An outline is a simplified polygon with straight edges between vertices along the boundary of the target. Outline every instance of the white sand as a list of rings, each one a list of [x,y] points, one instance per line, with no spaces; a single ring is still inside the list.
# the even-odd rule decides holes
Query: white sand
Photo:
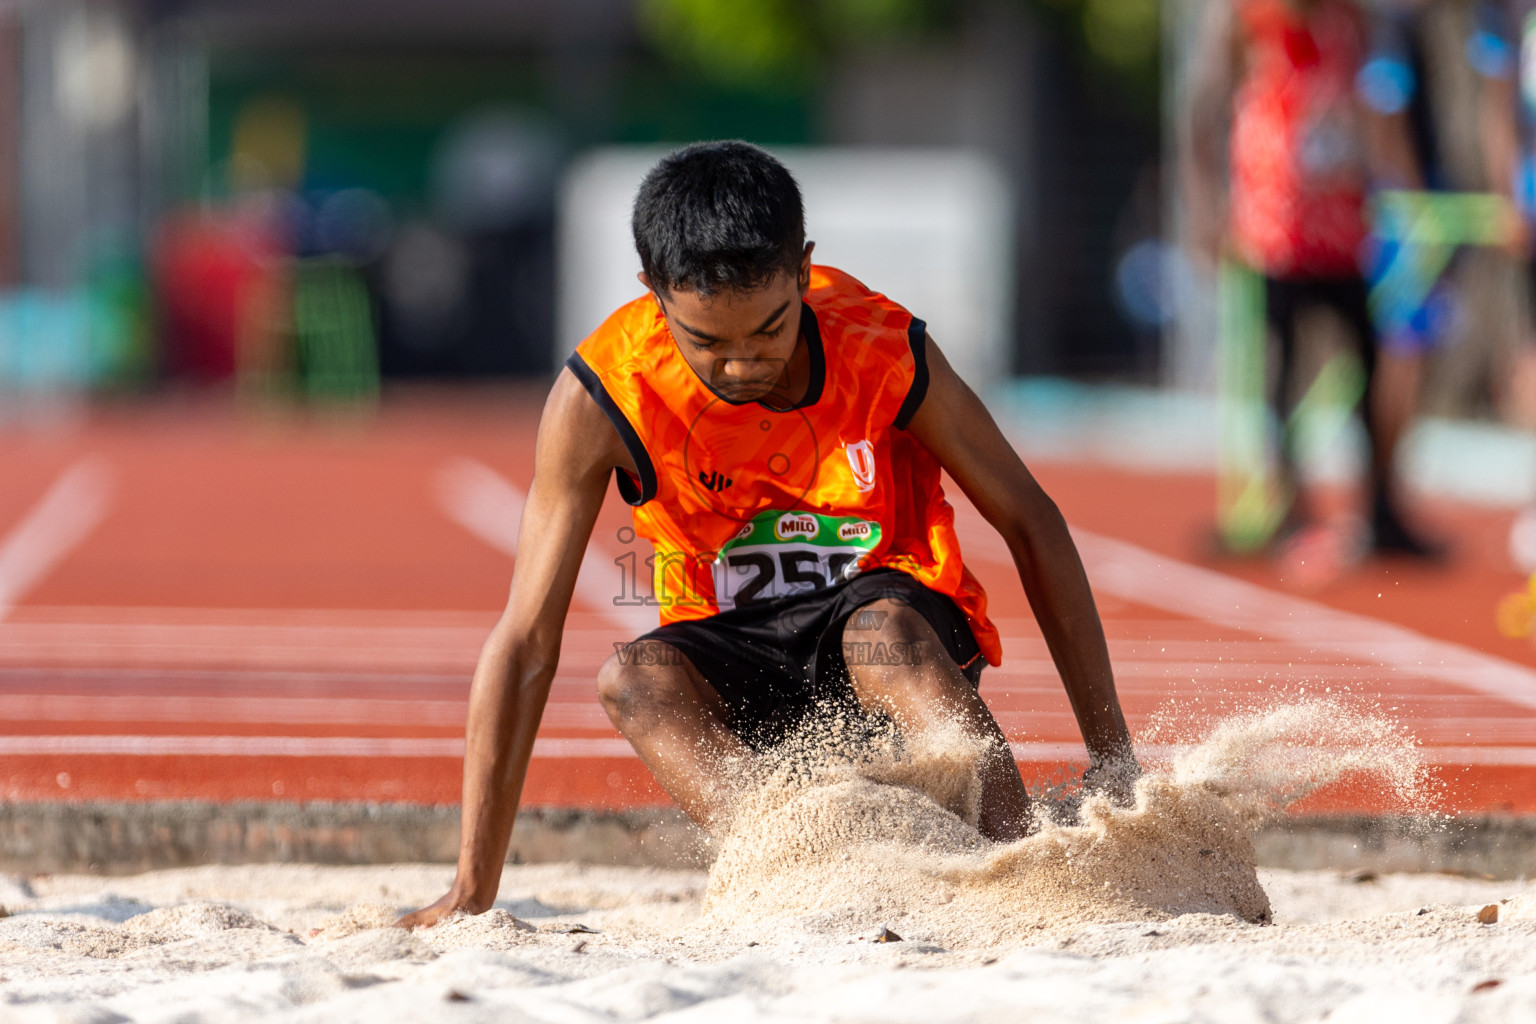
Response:
[[[122,878],[35,878],[0,887],[13,916],[0,921],[0,1020],[308,1020],[333,1022],[465,1019],[512,1021],[756,1020],[881,1021],[1023,1020],[1432,1022],[1536,1020],[1536,887],[1430,875],[1359,880],[1326,873],[1257,872],[1246,830],[1297,794],[1365,776],[1411,798],[1422,779],[1410,736],[1339,705],[1314,702],[1263,709],[1226,719],[1198,749],[1139,780],[1133,807],[1090,798],[1074,824],[1043,823],[1036,835],[1012,844],[989,844],[974,828],[977,792],[964,737],[892,745],[866,760],[775,761],[740,805],[712,874],[554,865],[507,868],[496,910],[410,934],[389,927],[397,913],[435,900],[452,879],[448,868],[213,867]]]
[[[415,936],[384,927],[310,935],[357,905],[415,906],[437,898],[452,876],[446,867],[211,867],[120,878],[61,876],[0,883],[0,897],[14,914],[0,923],[0,1021],[184,1021],[311,1020],[331,1023],[409,1020],[589,1021],[676,1020],[1082,1021],[1507,1021],[1536,1019],[1536,885],[1401,874],[1361,883],[1333,873],[1261,871],[1276,923],[1258,927],[1228,916],[1188,915],[1154,923],[1096,924],[1025,936],[1024,943],[954,952],[914,941],[879,945],[866,940],[885,922],[875,917],[845,934],[782,935],[754,948],[742,935],[725,944],[697,930],[705,874],[559,865],[508,867],[498,906],[539,929],[522,932],[502,913]],[[1491,902],[1502,906],[1498,924],[1478,925],[1475,912]],[[569,934],[576,923],[596,932]]]

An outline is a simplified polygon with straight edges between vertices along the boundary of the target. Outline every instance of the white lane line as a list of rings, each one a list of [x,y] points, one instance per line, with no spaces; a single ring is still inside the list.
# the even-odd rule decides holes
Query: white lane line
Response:
[[[0,543],[0,621],[5,618],[21,595],[42,579],[102,521],[110,502],[111,487],[109,473],[100,459],[89,457],[75,463],[62,474],[40,500]]]
[[[12,621],[0,623],[0,667],[60,664],[84,667],[226,668],[320,670],[385,668],[431,670],[472,666],[489,627],[341,627],[114,624],[95,626]]]
[[[419,700],[380,698],[316,698],[39,694],[0,694],[0,722],[122,723],[192,723],[209,726],[232,723],[278,727],[292,725],[363,726],[388,727],[408,723],[414,727],[458,728],[464,724],[467,706],[464,700]],[[1447,717],[1432,707],[1418,710],[1418,736],[1431,742],[1464,745],[1467,738],[1477,736],[1484,746],[1526,742],[1536,748],[1536,721],[1523,717]],[[1071,736],[1077,723],[1069,711],[994,709],[994,715],[1007,733]],[[612,725],[596,699],[588,701],[550,701],[546,706],[541,725],[550,729],[607,731]]]
[[[1064,742],[1016,741],[1009,744],[1012,753],[1016,761],[1030,763],[1045,762],[1049,763],[1072,762],[1087,762],[1088,758],[1085,746],[1080,742]],[[1136,751],[1139,756],[1144,758],[1153,756],[1148,747],[1137,744]]]
[[[524,494],[491,468],[476,460],[460,457],[446,462],[440,467],[434,482],[440,508],[451,519],[494,548],[511,557],[516,557],[519,530],[525,502]]]
[[[1094,589],[1131,601],[1223,627],[1288,641],[1311,652],[1322,650],[1361,661],[1376,662],[1404,674],[1447,683],[1529,709],[1536,709],[1536,670],[1368,616],[1346,612],[1164,556],[1132,544],[1075,528],[1073,534]],[[1013,562],[1004,542],[976,512],[957,508],[957,519],[965,519],[964,546],[987,560]]]
[[[1117,676],[1158,681],[1206,681],[1217,676],[1228,677],[1239,674],[1252,682],[1267,682],[1278,678],[1303,682],[1321,682],[1373,680],[1382,678],[1382,666],[1373,664],[1341,663],[1337,661],[1247,661],[1224,657],[1221,662],[1189,660],[1166,661],[1140,660],[1115,655],[1112,647],[1111,652]],[[1047,658],[1024,658],[1012,656],[1002,666],[988,668],[988,675],[1055,675],[1055,665]],[[1016,649],[1005,647],[1011,653]]]
[[[493,547],[515,558],[526,494],[492,468],[469,458],[457,458],[442,465],[436,481],[438,501],[447,516]],[[621,592],[621,570],[611,553],[595,540],[591,540],[583,559],[576,584],[576,595],[632,638],[655,628],[659,621],[655,609],[615,605],[614,600]]]
[[[293,724],[440,727],[462,727],[467,717],[466,700],[430,700],[347,698],[215,697],[193,695],[151,696],[32,694],[0,694],[0,722],[171,722],[259,724],[277,726]],[[547,727],[609,729],[611,722],[595,697],[589,703],[550,701],[540,722]]]
[[[0,736],[0,756],[221,756],[244,757],[435,758],[462,759],[465,746],[462,738],[228,736],[58,735]],[[1418,750],[1428,764],[1447,766],[1485,765],[1500,766],[1536,766],[1536,747],[1490,746],[1486,747],[1422,747]],[[532,756],[537,759],[570,760],[638,757],[628,742],[620,738],[537,738]],[[1087,757],[1083,744],[1062,742],[1017,742],[1009,744],[1016,760],[1027,763],[1085,762]],[[1137,749],[1142,757],[1152,761],[1165,761],[1188,748],[1148,744]]]
[[[1481,766],[1536,766],[1536,746],[1461,746],[1457,747],[1421,746],[1416,749],[1425,764],[1442,767]],[[1010,742],[1010,748],[1016,761],[1027,763],[1087,762],[1088,758],[1085,748],[1080,742],[1025,742]],[[1188,746],[1137,744],[1136,750],[1138,757],[1145,762],[1165,763],[1190,750]]]
[[[464,758],[465,741],[461,738],[228,736],[57,735],[0,736],[0,756],[43,756],[48,755],[302,757],[387,758]],[[637,756],[627,741],[617,738],[540,738],[535,741],[533,758],[552,759],[626,758]]]
[[[487,628],[497,620],[497,610],[412,609],[408,610],[342,608],[162,606],[35,605],[28,606],[28,620],[37,623],[98,626],[121,625],[333,628],[376,628],[382,626],[406,628]]]
[[[1207,635],[1201,639],[1186,641],[1155,639],[1126,640],[1113,637],[1108,638],[1111,653],[1118,657],[1141,657],[1157,661],[1195,660],[1203,663],[1208,662],[1211,644],[1216,637],[1210,624],[1201,624]],[[1339,665],[1337,658],[1328,654],[1316,654],[1316,660],[1308,661],[1308,651],[1299,650],[1289,641],[1253,641],[1222,636],[1222,662],[1282,661],[1299,665],[1314,664]],[[1002,634],[1003,643],[1011,650],[1020,650],[1039,656],[1047,656],[1048,649],[1042,637]],[[1104,624],[1110,628],[1116,623],[1112,620]],[[1174,620],[1164,620],[1171,625],[1180,624]]]

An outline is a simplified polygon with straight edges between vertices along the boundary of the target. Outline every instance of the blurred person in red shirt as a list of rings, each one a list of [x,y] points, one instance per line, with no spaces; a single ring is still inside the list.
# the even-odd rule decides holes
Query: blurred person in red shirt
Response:
[[[226,209],[189,208],[169,214],[156,229],[151,248],[151,266],[165,372],[172,376],[197,382],[214,382],[239,377],[244,383],[282,373],[286,368],[282,310],[288,293],[286,264],[289,248],[271,204],[254,199]]]
[[[1194,68],[1187,121],[1186,210],[1195,248],[1211,263],[1226,255],[1256,270],[1263,278],[1266,321],[1280,343],[1279,410],[1286,417],[1301,394],[1294,382],[1299,314],[1320,306],[1338,315],[1355,345],[1366,373],[1365,424],[1370,446],[1367,501],[1372,549],[1380,553],[1435,559],[1444,549],[1409,526],[1402,513],[1403,497],[1394,462],[1397,446],[1416,405],[1422,353],[1381,347],[1371,314],[1362,260],[1368,237],[1367,197],[1371,187],[1422,187],[1402,113],[1377,110],[1360,96],[1357,82],[1371,52],[1372,24],[1364,10],[1346,0],[1209,0]],[[1279,536],[1284,541],[1309,526],[1309,515],[1300,491],[1292,431],[1286,431],[1280,458],[1282,485],[1292,502]],[[1222,208],[1224,169],[1227,201]]]

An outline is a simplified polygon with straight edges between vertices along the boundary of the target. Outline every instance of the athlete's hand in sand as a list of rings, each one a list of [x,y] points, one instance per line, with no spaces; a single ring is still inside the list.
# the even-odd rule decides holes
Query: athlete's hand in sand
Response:
[[[457,913],[478,914],[489,908],[468,898],[455,887],[431,905],[402,916],[395,922],[395,926],[408,930],[433,927],[441,921]]]
[[[1142,773],[1139,763],[1132,752],[1109,760],[1093,763],[1083,775],[1084,794],[1102,794],[1118,805],[1129,806],[1134,803],[1134,785]]]

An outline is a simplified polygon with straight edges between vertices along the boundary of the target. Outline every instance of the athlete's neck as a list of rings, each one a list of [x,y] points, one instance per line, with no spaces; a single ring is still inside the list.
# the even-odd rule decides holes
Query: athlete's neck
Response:
[[[796,407],[804,400],[810,385],[810,358],[809,343],[804,330],[800,327],[794,349],[779,380],[768,394],[759,400],[759,404],[773,411],[787,411]]]

